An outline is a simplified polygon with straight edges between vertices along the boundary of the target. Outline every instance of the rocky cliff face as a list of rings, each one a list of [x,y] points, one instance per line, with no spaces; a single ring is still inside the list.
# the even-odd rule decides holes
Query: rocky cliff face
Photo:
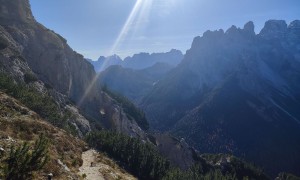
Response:
[[[225,32],[222,30],[205,32],[202,37],[195,37],[190,50],[188,50],[181,64],[173,70],[161,81],[155,85],[151,92],[145,97],[141,105],[145,109],[149,120],[155,128],[163,130],[170,130],[192,143],[202,152],[231,152],[264,166],[267,170],[275,174],[283,170],[288,171],[299,172],[297,165],[300,147],[296,142],[300,140],[299,128],[300,115],[298,110],[300,106],[300,88],[299,83],[300,79],[299,38],[300,33],[298,20],[292,22],[289,26],[283,21],[271,20],[266,22],[265,26],[259,34],[254,34],[254,26],[252,22],[247,23],[242,30],[234,25]],[[280,155],[281,159],[275,158]]]
[[[0,16],[0,20],[3,25],[12,25],[22,23],[28,23],[33,22],[35,21],[30,8],[29,0],[14,0],[12,1],[2,0],[0,1],[1,5],[0,8],[1,12]]]
[[[14,0],[7,2],[1,2],[1,9],[5,9],[1,15],[1,24],[8,33],[12,35],[14,39],[20,46],[21,53],[26,59],[29,66],[39,77],[43,81],[47,83],[60,92],[70,97],[73,101],[78,102],[88,87],[90,81],[96,75],[92,67],[88,62],[84,60],[82,55],[76,53],[68,46],[65,39],[35,21],[30,9],[29,1]],[[95,88],[92,88],[91,94],[97,94]]]
[[[96,74],[91,64],[87,61],[82,56],[71,49],[64,38],[40,24],[33,17],[28,0],[0,0],[0,57],[0,70],[12,76],[18,81],[24,82],[26,74],[31,74],[37,77],[37,81],[29,84],[42,93],[46,93],[51,95],[62,110],[63,112],[66,108],[72,115],[70,121],[72,123],[81,130],[80,133],[85,133],[91,130],[90,123],[85,117],[105,126],[105,121],[111,121],[112,117],[108,115],[104,121],[100,112],[104,98],[98,85]],[[122,107],[119,108],[120,113],[123,113]],[[130,125],[129,119],[123,118],[122,120],[127,120]],[[70,99],[73,103],[69,103]]]

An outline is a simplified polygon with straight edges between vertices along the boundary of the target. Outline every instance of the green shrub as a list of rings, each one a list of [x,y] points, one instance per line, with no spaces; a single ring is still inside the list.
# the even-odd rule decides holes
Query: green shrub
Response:
[[[25,180],[28,179],[32,179],[33,173],[34,172],[42,169],[47,162],[49,158],[48,153],[48,149],[49,141],[44,136],[40,136],[38,140],[36,140],[32,150],[28,143],[25,142],[22,146],[18,147],[19,148],[11,147],[11,149],[9,155],[7,159],[5,159],[4,173],[5,179],[12,179],[12,180],[16,179],[21,179]]]
[[[86,173],[82,174],[82,178],[84,179],[88,176],[85,174]]]
[[[39,79],[36,77],[37,76],[32,73],[25,73],[24,76],[24,81],[27,83],[29,83],[37,81]]]
[[[0,50],[4,49],[8,47],[8,43],[7,40],[6,40],[2,37],[0,37]]]

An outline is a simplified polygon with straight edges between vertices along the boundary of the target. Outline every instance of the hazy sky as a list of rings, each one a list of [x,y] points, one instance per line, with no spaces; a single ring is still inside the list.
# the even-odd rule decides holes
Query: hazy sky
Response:
[[[36,19],[47,27],[51,29],[65,37],[72,48],[83,55],[88,58],[97,59],[101,55],[108,56],[106,55],[117,54],[123,57],[141,52],[166,52],[173,48],[179,49],[185,52],[190,46],[194,37],[200,35],[207,30],[228,29],[232,24],[241,27],[250,20],[254,22],[256,32],[259,32],[263,26],[265,21],[269,19],[281,19],[286,20],[288,24],[293,20],[300,19],[300,0],[191,0],[30,0],[33,12]]]

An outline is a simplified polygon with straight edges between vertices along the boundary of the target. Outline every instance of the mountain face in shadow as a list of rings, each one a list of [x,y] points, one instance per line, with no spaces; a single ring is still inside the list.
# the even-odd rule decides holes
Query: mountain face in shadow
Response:
[[[296,20],[287,25],[285,21],[277,20],[271,20],[266,22],[264,27],[259,34],[255,34],[253,22],[249,22],[241,29],[233,26],[225,32],[222,30],[205,32],[202,37],[195,37],[190,50],[188,50],[182,62],[153,87],[151,91],[141,101],[140,106],[144,109],[152,127],[162,131],[171,131],[194,145],[202,152],[224,152],[236,154],[256,163],[263,167],[269,172],[275,174],[281,171],[290,171],[299,174],[300,146],[299,142],[300,138],[300,42],[300,21]]]
[[[127,57],[123,61],[116,55],[105,58],[106,57],[100,57],[98,61],[93,61],[89,60],[94,67],[96,72],[100,72],[99,79],[101,85],[107,87],[113,91],[120,94],[124,95],[132,101],[138,104],[145,95],[149,93],[153,86],[159,81],[180,62],[183,58],[181,51],[173,49],[169,52],[165,53],[155,53],[151,54],[147,53],[142,53],[136,54],[131,57]]]
[[[104,71],[100,73],[99,78],[100,84],[107,87],[113,91],[117,93],[122,94],[135,103],[138,104],[144,96],[150,92],[153,86],[163,78],[170,70],[174,68],[174,67],[168,64],[162,63],[156,63],[156,64],[148,68],[137,70],[123,67],[119,65],[111,66]]]

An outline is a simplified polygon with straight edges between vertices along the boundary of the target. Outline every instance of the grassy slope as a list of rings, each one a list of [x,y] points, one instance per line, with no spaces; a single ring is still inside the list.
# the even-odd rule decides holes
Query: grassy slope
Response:
[[[32,142],[36,140],[40,134],[44,134],[50,141],[50,160],[43,169],[42,171],[37,173],[36,176],[38,178],[48,173],[53,173],[56,179],[65,179],[69,175],[74,176],[77,172],[77,170],[82,163],[81,154],[85,146],[84,142],[70,135],[63,130],[55,127],[43,120],[34,112],[30,110],[20,103],[20,102],[4,93],[0,92],[0,146],[5,149],[7,153],[12,145],[16,146],[26,141]],[[65,171],[57,162],[58,158],[59,159],[70,168],[70,172]]]

